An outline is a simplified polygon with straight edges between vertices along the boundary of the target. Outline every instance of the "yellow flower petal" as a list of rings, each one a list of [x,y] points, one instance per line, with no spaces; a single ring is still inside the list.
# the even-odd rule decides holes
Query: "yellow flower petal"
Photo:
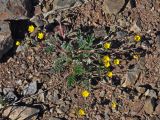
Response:
[[[28,28],[29,33],[32,33],[34,30],[35,29],[33,25],[30,25]]]
[[[134,38],[135,41],[137,42],[141,41],[142,37],[138,35],[137,34]]]
[[[104,45],[105,50],[106,49],[109,49],[111,47],[111,43],[110,42],[106,42]]]
[[[20,41],[16,41],[16,46],[19,46],[21,44]]]
[[[85,91],[81,91],[83,92],[81,93],[84,98],[88,97],[90,94],[91,93],[87,90],[83,90]]]
[[[108,77],[112,78],[113,74],[112,72],[108,72],[107,75]]]
[[[83,109],[79,109],[78,113],[81,117],[82,116],[86,115],[85,111]]]
[[[107,55],[103,57],[102,61],[105,63],[110,61],[110,57]]]
[[[119,65],[120,64],[120,60],[119,59],[115,59],[114,62],[115,65]]]
[[[118,105],[116,101],[112,101],[111,105],[112,107],[112,109],[116,109],[117,105]]]
[[[110,62],[105,62],[104,65],[106,68],[110,67]]]
[[[38,32],[38,39],[43,39],[44,37],[44,33],[40,32],[39,34]]]

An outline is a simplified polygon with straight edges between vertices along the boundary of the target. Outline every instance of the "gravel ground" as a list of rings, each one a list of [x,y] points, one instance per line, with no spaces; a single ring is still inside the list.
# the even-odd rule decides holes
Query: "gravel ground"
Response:
[[[128,0],[130,1],[122,0],[113,1],[109,0],[101,0],[97,1],[93,0],[89,1],[82,1],[66,0],[66,3],[60,0],[40,0],[34,5],[35,9],[34,14],[30,19],[18,20],[11,25],[12,36],[15,45],[19,39],[21,44],[17,46],[16,45],[6,54],[1,58],[0,67],[0,108],[1,118],[15,120],[19,116],[18,120],[30,119],[47,120],[160,120],[160,55],[160,0]],[[120,64],[111,66],[113,74],[113,78],[105,78],[104,76],[94,77],[89,80],[89,84],[85,85],[78,82],[71,87],[67,87],[67,78],[69,75],[71,70],[72,64],[64,67],[62,72],[58,73],[58,74],[53,71],[53,64],[56,60],[63,50],[56,49],[55,51],[46,52],[45,41],[57,33],[62,40],[60,44],[64,43],[68,41],[76,40],[75,33],[77,30],[81,30],[85,34],[94,34],[97,41],[101,41],[102,43],[109,42],[111,43],[111,48],[106,52],[111,54],[111,59],[118,57],[120,60]],[[42,31],[45,35],[44,39],[39,42],[37,37],[36,36],[38,31]],[[33,24],[35,28],[34,32],[28,34],[27,27],[32,24]],[[136,35],[141,36],[142,40],[139,42],[134,42],[134,38]],[[89,92],[89,96],[85,97],[81,94],[86,88]],[[137,57],[131,57],[134,48]],[[80,114],[79,109],[84,110],[84,115]],[[99,58],[94,58],[98,61],[99,61]],[[38,42],[34,43],[34,40]]]

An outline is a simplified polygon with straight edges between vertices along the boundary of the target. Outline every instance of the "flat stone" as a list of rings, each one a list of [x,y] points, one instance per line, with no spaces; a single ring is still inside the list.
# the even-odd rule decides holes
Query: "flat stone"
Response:
[[[120,12],[124,6],[125,4],[125,0],[104,0],[103,9],[103,10],[105,13],[106,14],[116,14]]]
[[[0,21],[0,58],[1,60],[2,56],[6,54],[13,46],[14,41],[11,36],[11,31],[10,30],[9,23],[2,21]]]
[[[36,93],[37,91],[37,83],[38,82],[34,81],[32,82],[29,84],[28,84],[24,87],[23,94],[26,95],[32,95]]]
[[[147,114],[151,115],[154,111],[155,106],[155,102],[153,98],[148,98],[145,102],[144,106],[144,110]]]
[[[131,86],[135,84],[141,72],[141,70],[140,70],[138,65],[136,65],[135,68],[132,69],[127,72],[124,77],[125,77],[125,81],[122,85],[123,87],[127,87]]]
[[[32,0],[1,0],[0,3],[0,20],[4,20],[19,19],[24,19],[31,16],[31,15],[33,8],[32,4]]]
[[[7,116],[12,120],[26,120],[24,119],[36,120],[37,117],[40,110],[35,108],[23,106],[12,106],[8,107],[3,111],[2,116],[6,117]]]
[[[86,2],[86,0],[55,0],[51,3],[48,4],[53,6],[51,10],[50,9],[48,6],[45,7],[41,10],[44,12],[54,11],[59,9],[68,8],[75,6],[77,6],[81,5],[81,4]]]

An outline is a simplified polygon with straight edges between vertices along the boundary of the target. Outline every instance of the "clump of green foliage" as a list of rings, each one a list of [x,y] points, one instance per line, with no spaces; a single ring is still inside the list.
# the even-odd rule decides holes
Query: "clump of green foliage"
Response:
[[[57,36],[54,40],[53,48],[56,48],[55,51],[58,52],[57,58],[54,60],[53,65],[53,71],[56,73],[61,73],[66,71],[64,70],[68,70],[67,83],[67,84],[69,87],[74,85],[74,83],[82,83],[82,82],[90,79],[89,73],[90,73],[92,69],[89,69],[88,67],[92,62],[92,55],[96,53],[92,52],[94,51],[93,44],[95,39],[93,35],[84,35],[80,30],[77,32],[77,36],[76,39],[67,41],[61,41]]]

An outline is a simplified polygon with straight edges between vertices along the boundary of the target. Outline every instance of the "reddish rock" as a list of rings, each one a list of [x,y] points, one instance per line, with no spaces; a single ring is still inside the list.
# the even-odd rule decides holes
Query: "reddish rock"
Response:
[[[30,0],[0,0],[0,20],[17,19],[23,19],[29,17],[31,17],[32,11],[33,10],[32,1]]]

